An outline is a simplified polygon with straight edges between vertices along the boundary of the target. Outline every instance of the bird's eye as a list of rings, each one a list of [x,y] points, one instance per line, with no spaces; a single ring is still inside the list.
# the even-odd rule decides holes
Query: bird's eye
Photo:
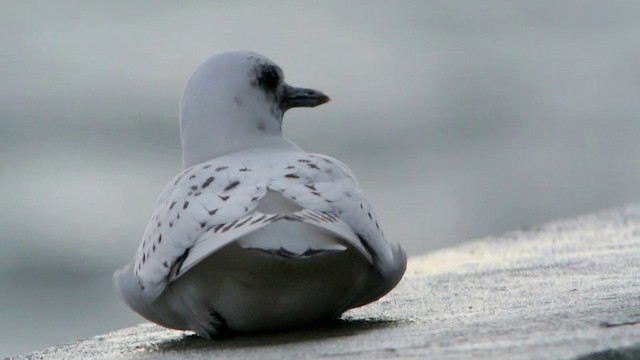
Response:
[[[258,80],[260,85],[264,88],[270,90],[274,89],[278,86],[280,81],[280,77],[277,71],[274,67],[270,66],[265,66],[261,72]]]

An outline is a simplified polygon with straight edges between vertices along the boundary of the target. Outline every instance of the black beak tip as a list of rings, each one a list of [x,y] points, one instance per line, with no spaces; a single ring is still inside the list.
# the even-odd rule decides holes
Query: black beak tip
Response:
[[[327,95],[323,93],[319,92],[318,104],[315,106],[320,105],[327,103],[331,101],[331,98]]]
[[[330,97],[318,90],[310,89],[288,87],[284,97],[282,101],[282,107],[285,109],[300,107],[315,107],[321,105],[330,101]]]

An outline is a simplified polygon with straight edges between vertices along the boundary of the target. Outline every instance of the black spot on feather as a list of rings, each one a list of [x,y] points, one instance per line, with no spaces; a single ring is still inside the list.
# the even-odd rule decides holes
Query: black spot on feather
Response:
[[[281,218],[279,214],[275,214],[270,217],[264,220],[265,224],[267,222],[271,222],[279,220]]]
[[[266,216],[264,213],[262,216],[252,221],[251,221],[250,225],[252,225],[259,222],[263,220]]]
[[[221,200],[226,201],[228,200],[230,196],[225,196],[219,195],[219,197]]]
[[[223,228],[222,228],[221,232],[225,232],[229,230],[236,224],[238,220],[236,220],[234,221]]]
[[[239,228],[240,227],[252,219],[252,217],[248,217],[248,218],[242,221],[235,225],[235,228]]]
[[[323,218],[325,221],[330,222],[335,222],[336,220],[335,216],[333,214],[326,212],[321,212],[320,214]]]
[[[289,178],[298,179],[299,177],[298,175],[291,173],[290,174],[286,174],[285,177]]]
[[[183,205],[183,209],[187,209],[187,208],[189,205],[189,201],[185,201]]]
[[[217,171],[221,171],[229,168],[226,166],[221,166],[223,167],[219,167],[215,169],[216,173]]]
[[[202,183],[202,187],[203,189],[207,187],[213,182],[215,178],[212,176],[208,178],[207,178],[203,184]]]
[[[228,191],[231,190],[236,187],[241,183],[237,180],[232,182],[225,187],[224,191]]]

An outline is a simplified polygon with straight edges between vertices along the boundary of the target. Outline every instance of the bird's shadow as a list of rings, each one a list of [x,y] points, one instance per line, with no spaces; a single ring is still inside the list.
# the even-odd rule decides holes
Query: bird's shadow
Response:
[[[378,319],[339,319],[329,321],[309,327],[276,331],[241,334],[236,333],[218,336],[211,339],[205,339],[196,335],[188,335],[154,345],[156,349],[162,351],[174,351],[178,352],[197,349],[226,350],[290,344],[357,335],[371,331],[394,327],[400,325],[403,321]]]

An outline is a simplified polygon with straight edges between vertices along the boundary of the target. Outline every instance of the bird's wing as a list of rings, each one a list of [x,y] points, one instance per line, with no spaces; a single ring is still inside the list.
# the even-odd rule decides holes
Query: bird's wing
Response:
[[[138,281],[141,291],[148,300],[155,300],[172,281],[197,263],[203,254],[213,252],[249,232],[254,231],[275,220],[277,215],[253,212],[259,201],[266,193],[266,183],[250,172],[254,171],[242,165],[233,165],[229,162],[212,160],[186,169],[167,185],[161,194],[151,219],[144,233],[142,242],[134,259],[133,268],[134,276]],[[207,235],[208,242],[198,241]]]
[[[274,171],[273,179],[269,184],[270,188],[280,192],[286,197],[307,210],[306,216],[319,212],[333,215],[338,221],[326,226],[338,228],[335,224],[341,224],[341,229],[338,233],[351,233],[343,238],[351,239],[352,244],[363,253],[367,253],[377,270],[385,277],[399,280],[406,266],[406,255],[400,246],[396,243],[387,242],[383,230],[370,202],[366,199],[353,174],[346,166],[337,160],[324,155],[312,154],[301,154],[280,163]],[[309,223],[320,224],[311,220],[305,220]]]

